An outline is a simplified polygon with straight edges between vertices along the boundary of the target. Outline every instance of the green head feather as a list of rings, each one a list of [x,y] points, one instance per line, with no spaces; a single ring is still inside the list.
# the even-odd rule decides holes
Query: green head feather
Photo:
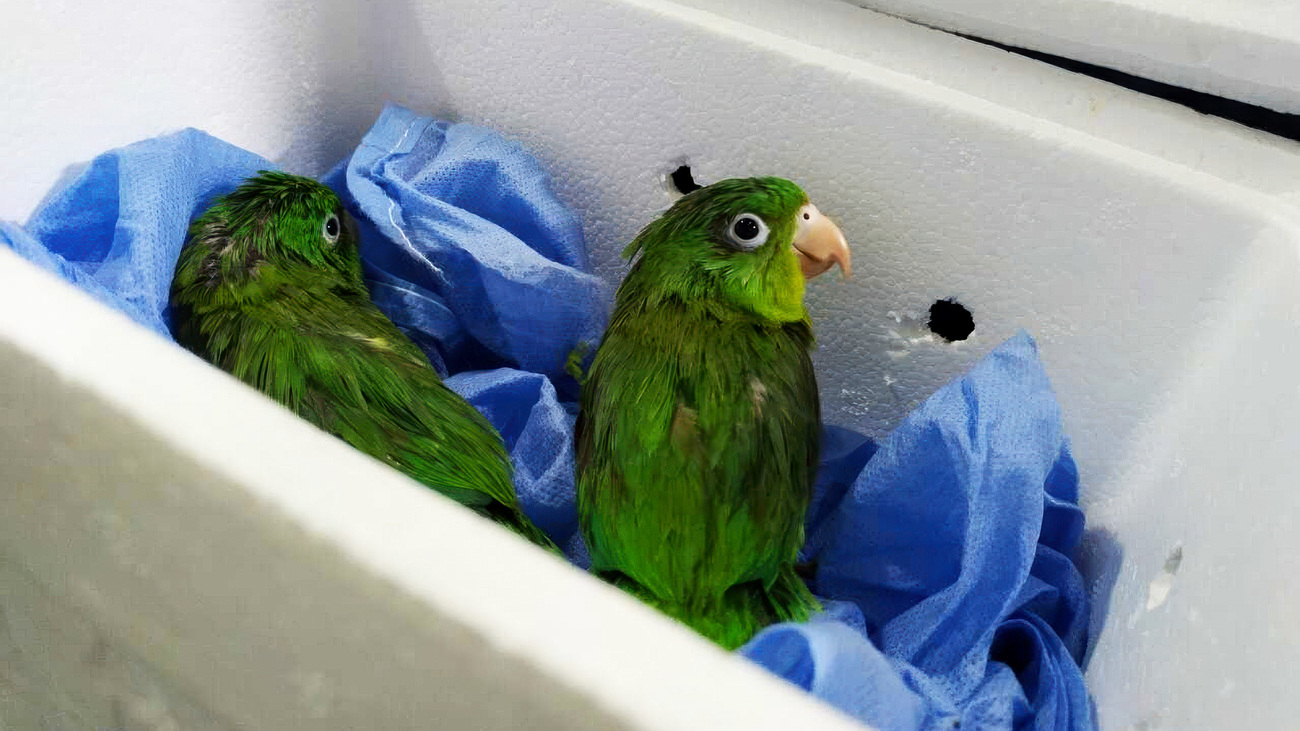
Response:
[[[814,339],[803,301],[805,276],[795,241],[806,247],[809,231],[830,233],[828,253],[847,259],[838,229],[824,219],[794,182],[771,177],[721,181],[685,196],[639,234],[624,253],[638,258],[619,289],[615,312],[583,384],[581,410],[574,430],[578,512],[594,571],[729,649],[740,646],[762,627],[775,621],[802,621],[820,606],[794,570],[819,457],[820,405],[809,352]]]
[[[793,246],[799,209],[809,201],[804,191],[791,181],[774,177],[725,180],[697,190],[681,198],[663,216],[645,228],[624,250],[625,257],[641,256],[623,284],[628,298],[643,299],[648,306],[669,297],[721,312],[738,309],[774,322],[795,322],[807,317],[803,304],[805,283]]]
[[[329,433],[437,491],[509,527],[538,544],[557,551],[548,537],[521,512],[513,487],[509,457],[499,436],[480,412],[444,384],[423,353],[368,299],[355,237],[338,196],[316,181],[284,173],[263,171],[217,201],[193,223],[176,268],[171,297],[177,341]]]
[[[275,171],[261,171],[234,191],[223,197],[192,224],[189,235],[190,245],[205,252],[206,256],[184,259],[177,275],[182,284],[207,280],[212,286],[219,282],[228,286],[253,285],[257,279],[278,281],[280,277],[257,276],[276,270],[283,274],[311,271],[316,277],[335,277],[340,285],[364,293],[364,284],[355,235],[339,197],[327,187],[311,179]],[[187,263],[194,271],[183,270]]]

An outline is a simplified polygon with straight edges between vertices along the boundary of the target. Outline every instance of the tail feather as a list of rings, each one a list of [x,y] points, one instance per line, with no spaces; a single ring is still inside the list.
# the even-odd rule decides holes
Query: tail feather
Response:
[[[689,604],[664,600],[652,594],[635,581],[620,573],[605,577],[612,583],[728,650],[738,649],[765,627],[782,622],[803,622],[822,609],[822,605],[797,575],[792,565],[782,570],[773,584],[766,589],[761,582],[750,582],[731,587],[718,601]]]
[[[529,541],[558,555],[564,555],[545,532],[538,527],[520,510],[494,501],[488,506],[480,511],[483,515],[508,528]]]

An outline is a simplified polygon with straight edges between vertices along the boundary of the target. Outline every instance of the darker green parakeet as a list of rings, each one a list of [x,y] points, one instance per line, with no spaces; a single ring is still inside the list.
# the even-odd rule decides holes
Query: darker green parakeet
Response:
[[[805,619],[820,606],[794,571],[819,456],[820,404],[810,353],[814,338],[803,300],[806,280],[839,264],[847,275],[851,257],[842,235],[793,182],[777,178],[726,180],[687,194],[633,240],[624,256],[640,255],[618,290],[614,313],[584,382],[576,433],[577,483],[580,523],[595,571],[728,649],[736,649],[767,623]]]
[[[508,526],[539,545],[554,548],[549,540],[520,510],[512,483],[511,463],[500,437],[477,410],[444,384],[423,353],[371,301],[364,283],[356,242],[340,200],[332,191],[311,179],[264,170],[215,203],[192,224],[175,273],[171,296],[177,339],[182,345],[257,389],[310,422],[433,489]]]

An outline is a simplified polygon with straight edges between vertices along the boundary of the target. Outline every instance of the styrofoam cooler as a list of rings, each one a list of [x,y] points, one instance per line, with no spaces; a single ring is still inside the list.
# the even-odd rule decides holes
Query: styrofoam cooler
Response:
[[[1230,4],[1213,0],[846,0],[852,3],[931,26],[1118,70],[1142,77],[1291,114],[1300,112],[1300,80],[1293,71],[1300,59],[1300,5],[1278,0],[1239,0]]]
[[[1293,464],[1300,451],[1297,327],[1300,156],[1295,145],[837,1],[601,0],[406,3],[141,0],[127,5],[0,7],[5,108],[0,120],[0,218],[23,219],[66,168],[113,146],[194,125],[307,174],[320,174],[353,148],[387,98],[436,115],[486,124],[524,142],[553,174],[560,196],[582,214],[597,270],[613,284],[622,276],[621,246],[671,202],[664,175],[685,162],[701,182],[762,173],[793,177],[840,223],[854,250],[854,279],[821,278],[809,288],[825,420],[880,436],[929,394],[1021,327],[1035,335],[1061,401],[1081,474],[1091,536],[1086,560],[1106,624],[1087,671],[1103,728],[1288,728],[1300,712],[1300,630],[1289,601],[1300,573]],[[303,423],[247,388],[11,254],[0,250],[0,722],[12,728],[851,728],[854,722]],[[950,344],[924,330],[929,305],[954,296],[975,316],[973,337]]]

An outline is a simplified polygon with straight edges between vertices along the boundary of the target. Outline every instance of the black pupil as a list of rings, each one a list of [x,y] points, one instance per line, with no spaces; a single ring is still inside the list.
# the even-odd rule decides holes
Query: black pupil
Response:
[[[339,223],[337,218],[331,217],[326,221],[325,228],[326,234],[331,237],[337,236],[339,231]]]
[[[733,230],[737,238],[744,241],[748,241],[753,239],[759,235],[760,229],[759,224],[753,218],[745,217],[737,221],[733,226]]]

